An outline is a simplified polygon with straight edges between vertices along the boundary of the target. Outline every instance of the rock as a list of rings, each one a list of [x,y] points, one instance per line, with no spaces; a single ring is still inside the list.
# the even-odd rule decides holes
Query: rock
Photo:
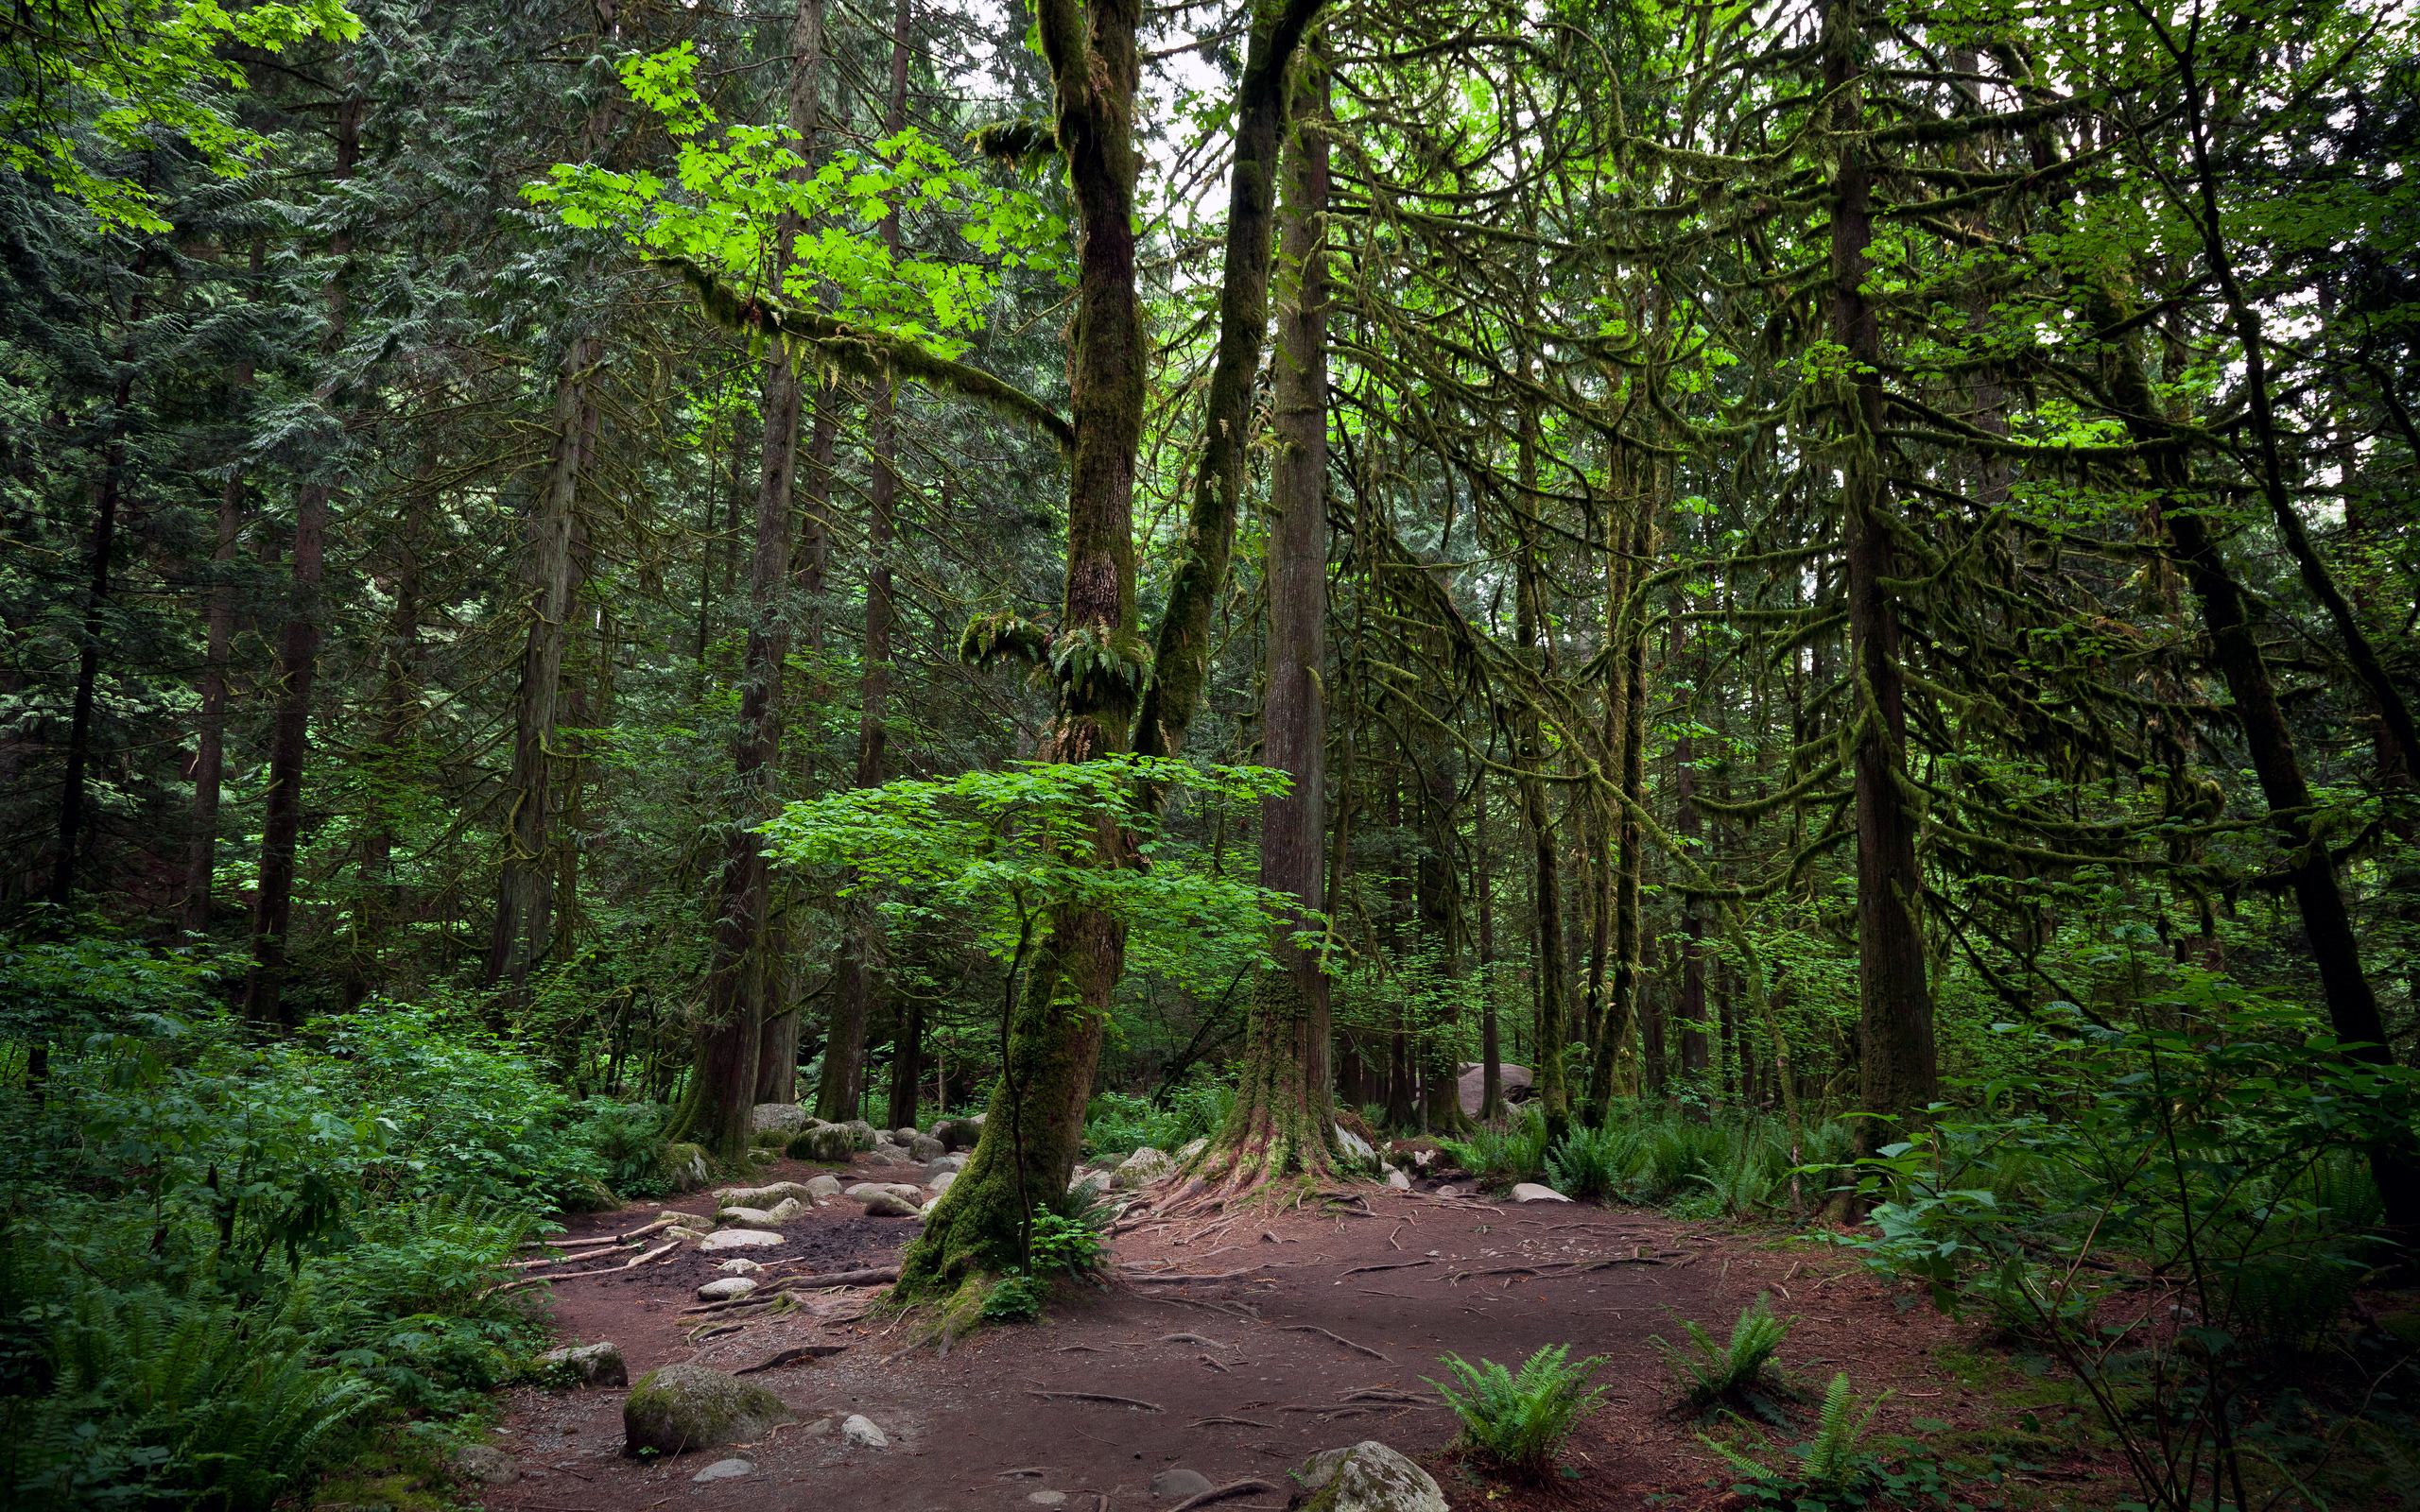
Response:
[[[695,1191],[705,1185],[709,1175],[708,1153],[700,1145],[688,1143],[668,1144],[659,1159],[658,1174],[666,1188],[674,1192]]]
[[[893,1142],[902,1145],[911,1145],[916,1139],[922,1136],[921,1131],[911,1125],[888,1131]]]
[[[1108,1184],[1114,1189],[1124,1190],[1148,1186],[1176,1174],[1178,1168],[1175,1160],[1164,1152],[1143,1145],[1116,1168]]]
[[[765,1148],[751,1148],[746,1155],[747,1162],[752,1165],[767,1165],[777,1162],[782,1158],[782,1151]]]
[[[778,1182],[758,1186],[718,1189],[714,1194],[719,1202],[727,1206],[770,1209],[785,1199],[812,1200],[811,1183]]]
[[[1066,1492],[1053,1490],[1042,1490],[1029,1493],[1026,1499],[1028,1504],[1046,1507],[1057,1507],[1065,1505],[1069,1500]]]
[[[1464,1114],[1475,1117],[1480,1112],[1483,1094],[1484,1066],[1477,1063],[1464,1063],[1458,1079],[1458,1099]],[[1529,1068],[1506,1063],[1499,1066],[1501,1093],[1508,1102],[1525,1101],[1532,1090],[1533,1076]]]
[[[627,1452],[634,1454],[647,1449],[666,1454],[757,1438],[775,1424],[796,1420],[786,1407],[769,1390],[711,1368],[687,1364],[664,1366],[642,1377],[626,1400],[623,1411]]]
[[[1086,1188],[1096,1196],[1109,1186],[1109,1177],[1101,1172],[1080,1168],[1072,1174],[1068,1190],[1071,1195]]]
[[[786,1197],[768,1211],[768,1215],[773,1225],[778,1225],[790,1221],[808,1210],[812,1204],[793,1197]]]
[[[659,1237],[666,1242],[700,1242],[710,1236],[708,1230],[691,1226],[675,1226],[662,1231]]]
[[[895,1146],[878,1146],[864,1157],[865,1162],[880,1167],[905,1166],[913,1162],[908,1152]]]
[[[721,1263],[716,1268],[719,1273],[736,1276],[745,1276],[762,1271],[765,1267],[757,1262],[744,1258],[735,1258]]]
[[[786,1133],[796,1132],[806,1124],[808,1116],[804,1108],[794,1104],[781,1103],[761,1103],[752,1108],[751,1117],[752,1133],[776,1130]]]
[[[925,1211],[919,1202],[887,1192],[871,1194],[865,1202],[864,1212],[868,1217],[919,1217]]]
[[[1214,1489],[1214,1483],[1198,1471],[1183,1467],[1174,1467],[1161,1471],[1152,1477],[1150,1490],[1153,1497],[1181,1500]]]
[[[577,1213],[610,1211],[622,1207],[622,1198],[602,1182],[593,1177],[582,1177],[575,1180],[555,1194],[556,1203],[563,1211]]]
[[[1364,1164],[1374,1163],[1377,1158],[1374,1148],[1366,1141],[1339,1124],[1334,1127],[1339,1143],[1348,1157],[1357,1161]]]
[[[1459,1197],[1463,1194],[1461,1187],[1451,1184],[1438,1186],[1433,1194],[1440,1199]]]
[[[877,1131],[863,1119],[849,1120],[838,1125],[850,1129],[856,1140],[856,1147],[861,1150],[873,1149],[878,1141]]]
[[[1315,1456],[1294,1476],[1311,1494],[1302,1512],[1448,1512],[1447,1504],[1433,1478],[1415,1463],[1380,1442],[1365,1441],[1348,1448],[1327,1451]]]
[[[861,1415],[851,1415],[842,1422],[841,1431],[844,1441],[856,1446],[873,1450],[880,1450],[890,1448],[890,1441],[882,1430],[870,1419]]]
[[[697,1295],[701,1301],[730,1300],[748,1296],[758,1289],[758,1282],[744,1277],[735,1276],[705,1283],[698,1288]]]
[[[1175,1159],[1180,1165],[1189,1164],[1208,1147],[1209,1142],[1208,1137],[1201,1137],[1189,1142],[1175,1152]]]
[[[732,1458],[717,1461],[706,1467],[691,1478],[694,1483],[704,1483],[744,1476],[753,1471],[753,1465],[746,1459]]]
[[[937,1197],[945,1193],[958,1177],[958,1172],[951,1170],[944,1170],[928,1180],[927,1187]]]
[[[1534,1183],[1522,1183],[1512,1186],[1510,1195],[1517,1202],[1533,1202],[1537,1201],[1568,1202],[1572,1199],[1549,1187]]]
[[[790,1138],[784,1150],[789,1159],[829,1163],[845,1163],[857,1149],[854,1133],[844,1125],[827,1125],[804,1130]]]
[[[979,1140],[983,1120],[979,1117],[946,1120],[937,1124],[931,1132],[934,1138],[940,1140],[950,1150],[971,1149]]]
[[[1390,1168],[1386,1174],[1386,1182],[1392,1188],[1403,1191],[1409,1191],[1412,1184],[1409,1177],[1403,1171]]]
[[[717,1224],[733,1224],[754,1228],[766,1228],[777,1226],[779,1220],[767,1211],[746,1207],[726,1207],[717,1211],[716,1217]]]
[[[926,1182],[928,1186],[942,1175],[962,1171],[967,1163],[967,1157],[960,1155],[944,1155],[928,1162],[926,1166]]]
[[[559,1377],[570,1380],[584,1387],[627,1386],[629,1380],[625,1359],[617,1346],[611,1342],[600,1342],[583,1346],[568,1346],[548,1351],[539,1356],[540,1363],[553,1368]]]
[[[826,1200],[840,1195],[841,1184],[836,1177],[826,1174],[815,1177],[805,1184],[808,1199],[818,1201]]]
[[[713,1253],[750,1248],[780,1246],[787,1242],[780,1233],[750,1228],[727,1228],[706,1235],[698,1243],[700,1252]]]
[[[920,1134],[906,1143],[910,1159],[920,1161],[928,1162],[946,1154],[948,1148],[940,1141],[930,1136]]]
[[[787,1143],[794,1131],[776,1129],[756,1131],[752,1135],[748,1143],[754,1148],[769,1149],[778,1152],[786,1148]]]
[[[453,1454],[453,1464],[462,1473],[485,1485],[493,1486],[509,1485],[520,1478],[521,1470],[518,1461],[507,1452],[490,1445],[470,1445]]]

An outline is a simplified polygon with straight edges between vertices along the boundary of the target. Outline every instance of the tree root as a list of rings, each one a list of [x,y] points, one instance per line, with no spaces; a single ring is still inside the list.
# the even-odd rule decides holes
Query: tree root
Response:
[[[1319,1326],[1306,1324],[1282,1325],[1281,1332],[1303,1332],[1320,1334],[1360,1354],[1387,1363],[1392,1363],[1391,1357],[1376,1350],[1354,1342]]]
[[[1256,1492],[1277,1492],[1280,1488],[1271,1483],[1256,1479],[1246,1479],[1199,1494],[1176,1504],[1168,1512],[1188,1512],[1236,1496]]]

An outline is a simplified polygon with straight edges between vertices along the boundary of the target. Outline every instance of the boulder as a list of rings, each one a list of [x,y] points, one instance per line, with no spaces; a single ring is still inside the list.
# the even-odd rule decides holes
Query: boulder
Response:
[[[888,1192],[880,1192],[870,1195],[865,1201],[864,1211],[868,1217],[919,1217],[925,1210],[919,1201]]]
[[[1175,1152],[1175,1159],[1180,1165],[1188,1165],[1208,1147],[1209,1142],[1208,1137],[1201,1137],[1189,1142]]]
[[[944,1155],[928,1162],[926,1166],[926,1177],[927,1184],[943,1174],[962,1171],[966,1165],[968,1157],[960,1155]]]
[[[906,1143],[910,1158],[919,1161],[928,1162],[947,1153],[947,1146],[941,1141],[930,1136],[919,1134]]]
[[[761,1166],[775,1163],[783,1158],[783,1151],[769,1148],[750,1148],[746,1154],[746,1161],[752,1166]]]
[[[702,1469],[691,1478],[693,1483],[706,1483],[743,1476],[752,1472],[753,1467],[750,1461],[736,1457],[717,1461]]]
[[[1448,1506],[1435,1480],[1418,1465],[1384,1444],[1373,1440],[1314,1455],[1294,1477],[1311,1494],[1302,1512],[1448,1512]]]
[[[927,1187],[937,1197],[947,1191],[957,1178],[958,1173],[953,1170],[944,1170],[928,1179]]]
[[[804,1126],[808,1117],[804,1108],[794,1104],[781,1103],[762,1103],[752,1107],[751,1117],[752,1133],[772,1131],[793,1134]]]
[[[1392,1188],[1401,1191],[1409,1191],[1412,1185],[1411,1180],[1403,1171],[1390,1168],[1386,1174],[1386,1182]]]
[[[765,1267],[757,1262],[742,1257],[725,1261],[715,1266],[717,1272],[728,1275],[740,1276],[750,1275],[762,1271]]]
[[[1096,1196],[1109,1186],[1108,1175],[1098,1171],[1079,1167],[1071,1176],[1068,1191],[1070,1195],[1086,1189]]]
[[[768,1214],[772,1224],[778,1225],[790,1221],[810,1209],[811,1203],[804,1202],[797,1198],[786,1197],[769,1210]]]
[[[1119,1191],[1147,1186],[1177,1174],[1177,1162],[1166,1153],[1144,1145],[1120,1163],[1111,1177],[1109,1186]]]
[[[779,1221],[765,1210],[744,1207],[725,1207],[717,1211],[716,1217],[717,1224],[733,1224],[752,1228],[769,1228],[777,1226]]]
[[[722,1229],[705,1236],[699,1241],[698,1248],[703,1253],[718,1253],[751,1248],[781,1246],[786,1242],[781,1233],[743,1228]]]
[[[708,1154],[700,1145],[688,1143],[675,1143],[667,1145],[658,1160],[658,1175],[666,1189],[674,1192],[690,1192],[705,1186],[709,1176]]]
[[[703,1284],[698,1288],[697,1295],[701,1301],[722,1301],[745,1297],[758,1289],[758,1282],[742,1276],[735,1276]]]
[[[556,1205],[565,1212],[579,1213],[610,1211],[622,1207],[622,1198],[601,1181],[592,1177],[579,1177],[555,1194]]]
[[[844,1125],[826,1125],[815,1128],[804,1129],[790,1138],[784,1150],[790,1159],[828,1163],[846,1163],[857,1149],[855,1133]]]
[[[518,1480],[522,1472],[518,1462],[513,1455],[496,1447],[488,1445],[471,1445],[458,1451],[452,1457],[452,1464],[461,1473],[487,1486],[509,1485]]]
[[[550,1350],[537,1357],[557,1378],[582,1387],[627,1387],[629,1380],[625,1359],[617,1346],[611,1342],[599,1342],[583,1346],[568,1346]]]
[[[950,1150],[971,1149],[979,1140],[983,1123],[981,1116],[945,1120],[936,1125],[932,1131],[933,1137],[941,1141]]]
[[[866,1200],[876,1194],[890,1194],[911,1198],[920,1194],[920,1188],[908,1183],[867,1182],[855,1184],[847,1189],[845,1195],[861,1200]]]
[[[1335,1129],[1339,1144],[1349,1158],[1357,1162],[1364,1164],[1374,1163],[1377,1159],[1375,1150],[1369,1143],[1339,1124]]]
[[[852,1130],[859,1150],[872,1149],[878,1141],[877,1131],[863,1119],[849,1120],[838,1125]]]
[[[650,1450],[666,1455],[757,1438],[776,1424],[795,1420],[791,1413],[771,1391],[707,1367],[687,1364],[664,1366],[641,1378],[623,1403],[627,1453]]]
[[[1467,1115],[1476,1117],[1481,1109],[1484,1081],[1484,1066],[1477,1063],[1463,1063],[1458,1080],[1458,1095],[1461,1109]],[[1501,1091],[1507,1102],[1526,1101],[1533,1090],[1533,1075],[1529,1068],[1507,1063],[1499,1063]]]
[[[1206,1492],[1214,1488],[1213,1483],[1200,1472],[1185,1467],[1175,1467],[1162,1470],[1153,1476],[1150,1485],[1152,1497],[1179,1501]]]
[[[760,1186],[719,1188],[714,1195],[726,1206],[769,1209],[785,1199],[812,1201],[811,1183],[778,1182]]]
[[[827,1174],[818,1176],[805,1184],[808,1199],[819,1202],[838,1196],[841,1191],[841,1184],[836,1177]]]
[[[1572,1198],[1547,1186],[1534,1183],[1521,1183],[1513,1186],[1511,1191],[1512,1198],[1517,1202],[1570,1202]]]
[[[842,1423],[841,1431],[844,1440],[851,1445],[872,1450],[882,1450],[890,1447],[889,1439],[882,1430],[870,1419],[861,1415],[851,1415]]]
[[[788,1142],[793,1136],[793,1131],[772,1129],[754,1132],[749,1142],[752,1149],[764,1149],[778,1152],[785,1150]]]
[[[908,1165],[915,1163],[907,1151],[896,1146],[882,1145],[862,1156],[865,1162],[879,1167],[891,1167]]]
[[[709,1236],[709,1231],[694,1225],[703,1220],[694,1220],[692,1225],[677,1225],[661,1231],[659,1238],[666,1242],[700,1242]]]
[[[918,1138],[923,1137],[922,1132],[910,1124],[888,1132],[893,1142],[904,1146],[911,1146]]]

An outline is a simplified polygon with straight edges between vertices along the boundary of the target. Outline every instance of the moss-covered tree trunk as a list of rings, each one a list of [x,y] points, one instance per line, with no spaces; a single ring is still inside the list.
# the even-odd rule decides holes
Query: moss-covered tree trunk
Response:
[[[1069,381],[1076,447],[1070,463],[1066,570],[1056,660],[1063,672],[1059,715],[1045,752],[1056,762],[1086,762],[1126,755],[1146,662],[1137,631],[1131,508],[1149,354],[1135,286],[1133,216],[1137,158],[1132,138],[1139,0],[1038,0],[1038,34],[1054,77],[1057,143],[1065,159],[1080,226],[1077,317]],[[1021,1261],[1032,1214],[1063,1194],[1080,1150],[1082,1108],[1090,1091],[1111,994],[1123,966],[1124,927],[1109,913],[1067,905],[1046,917],[1008,1027],[1002,1079],[973,1157],[904,1256],[897,1292],[903,1298],[949,1294],[971,1278]],[[1132,860],[1115,814],[1099,816],[1092,846],[1094,865],[1116,868]]]

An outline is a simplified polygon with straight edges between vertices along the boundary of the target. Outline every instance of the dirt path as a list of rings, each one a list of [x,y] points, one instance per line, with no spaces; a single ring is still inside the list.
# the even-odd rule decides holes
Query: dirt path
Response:
[[[1062,1300],[1043,1324],[988,1329],[942,1357],[857,1317],[866,1293],[819,1297],[821,1316],[757,1322],[692,1341],[702,1320],[680,1315],[718,1259],[686,1251],[631,1273],[575,1280],[554,1288],[563,1341],[614,1340],[633,1375],[683,1360],[733,1370],[805,1342],[847,1344],[838,1355],[753,1375],[801,1416],[750,1449],[700,1452],[650,1466],[621,1457],[620,1391],[516,1392],[496,1445],[517,1456],[525,1476],[485,1495],[493,1512],[638,1512],[650,1508],[1021,1509],[1060,1504],[1073,1512],[1150,1508],[1153,1476],[1181,1466],[1219,1485],[1252,1476],[1276,1483],[1316,1450],[1374,1437],[1429,1464],[1457,1508],[1539,1506],[1705,1508],[1726,1503],[1711,1456],[1668,1412],[1671,1386],[1651,1335],[1678,1336],[1673,1313],[1721,1332],[1760,1290],[1797,1323],[1781,1356],[1789,1375],[1816,1390],[1843,1368],[1862,1394],[1894,1387],[1876,1430],[1905,1433],[1921,1418],[1958,1433],[2010,1427],[2005,1405],[1963,1387],[1942,1355],[1979,1347],[1977,1333],[1882,1289],[1833,1255],[1645,1213],[1576,1205],[1482,1203],[1369,1190],[1370,1212],[1247,1214],[1220,1223],[1145,1226],[1115,1240],[1120,1277],[1107,1291]],[[1423,1377],[1442,1377],[1441,1353],[1516,1363],[1550,1343],[1607,1357],[1608,1405],[1575,1435],[1564,1463],[1579,1475],[1550,1492],[1497,1500],[1441,1455],[1456,1426]],[[789,1245],[755,1259],[813,1258],[812,1271],[890,1260],[914,1230],[914,1219],[868,1219],[844,1201],[788,1225]],[[864,1414],[890,1436],[889,1451],[854,1449],[837,1432],[848,1414]],[[700,1485],[696,1472],[732,1454],[753,1461],[749,1475]],[[629,1227],[628,1213],[579,1219],[575,1235]],[[1283,1493],[1220,1502],[1221,1509],[1282,1508]],[[784,1164],[763,1180],[804,1179],[814,1169]],[[1219,1278],[1187,1282],[1141,1278],[1188,1273]],[[710,1211],[703,1195],[672,1207]]]

